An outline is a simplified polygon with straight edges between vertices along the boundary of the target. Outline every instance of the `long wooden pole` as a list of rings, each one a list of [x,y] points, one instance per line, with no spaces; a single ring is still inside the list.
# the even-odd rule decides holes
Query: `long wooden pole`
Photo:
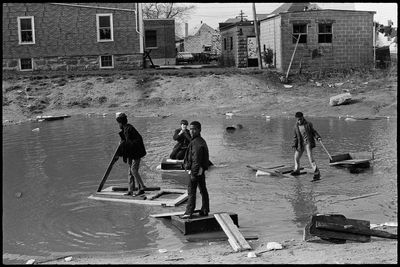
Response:
[[[287,80],[289,73],[294,57],[296,50],[301,36],[301,32],[298,36],[298,37],[295,48],[292,55],[291,59],[286,75],[286,80]]]
[[[100,192],[102,190],[103,186],[107,179],[109,175],[114,164],[117,160],[118,151],[119,145],[118,145],[112,158],[105,173],[97,190],[97,192]]]
[[[254,23],[256,38],[257,53],[258,61],[258,65],[259,69],[263,69],[262,68],[261,51],[259,35],[258,23],[257,21],[256,12],[255,3],[252,4],[253,11]]]

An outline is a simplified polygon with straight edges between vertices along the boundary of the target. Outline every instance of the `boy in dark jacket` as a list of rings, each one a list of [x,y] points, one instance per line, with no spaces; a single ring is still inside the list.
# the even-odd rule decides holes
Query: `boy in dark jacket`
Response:
[[[188,146],[191,140],[190,132],[187,128],[188,124],[188,120],[182,120],[181,123],[181,128],[175,130],[175,132],[173,136],[173,139],[178,142],[177,143],[174,147],[172,153],[170,154],[170,158],[172,159],[176,159],[180,160],[184,159],[185,153]]]
[[[321,138],[317,131],[314,129],[312,123],[305,120],[302,112],[296,112],[295,117],[297,120],[294,129],[294,142],[292,147],[295,149],[295,153],[294,157],[295,163],[295,167],[291,174],[294,175],[300,175],[300,159],[304,151],[306,151],[308,156],[309,161],[312,167],[314,172],[313,181],[320,180],[320,172],[315,162],[312,152],[312,150],[315,146],[315,139],[321,142]]]
[[[132,125],[128,123],[127,117],[124,113],[120,113],[116,119],[118,123],[121,130],[123,130],[119,134],[121,138],[118,154],[121,157],[123,157],[123,161],[129,165],[128,178],[129,183],[128,192],[124,195],[140,195],[144,194],[145,186],[141,177],[139,173],[139,169],[140,159],[146,155],[146,151],[144,145],[142,137],[136,129]],[[138,184],[138,192],[134,194],[133,193],[135,186],[135,177]]]
[[[202,197],[202,205],[200,213],[201,216],[207,216],[209,212],[209,197],[208,192],[206,187],[205,176],[205,172],[209,166],[209,154],[208,147],[205,140],[200,136],[201,128],[201,124],[197,121],[192,121],[189,128],[192,139],[189,145],[185,155],[184,162],[185,170],[187,170],[190,176],[190,180],[188,186],[188,202],[185,213],[181,218],[191,218],[193,213],[195,209],[196,201],[196,194],[197,186],[199,186],[200,193]]]

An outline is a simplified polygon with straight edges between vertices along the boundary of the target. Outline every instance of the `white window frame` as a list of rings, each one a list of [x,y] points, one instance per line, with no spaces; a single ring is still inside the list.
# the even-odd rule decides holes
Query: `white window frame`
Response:
[[[22,17],[17,17],[18,27],[18,33],[19,41],[19,45],[31,44],[35,44],[35,31],[34,20],[34,16],[20,16]],[[31,19],[32,31],[32,42],[22,42],[21,25],[21,19]]]
[[[99,61],[100,69],[113,69],[114,67],[114,56],[112,55],[100,55],[99,57]],[[111,56],[112,62],[112,66],[102,66],[102,57],[104,56]]]
[[[113,26],[113,14],[111,13],[98,13],[100,14],[96,14],[96,20],[97,38],[97,42],[110,42],[114,41]],[[107,39],[107,40],[100,39],[100,36],[99,17],[106,17],[106,16],[110,17],[110,25],[111,39]]]
[[[31,59],[31,69],[22,69],[21,66],[21,60],[23,59],[27,59],[25,58],[21,58],[18,60],[19,66],[19,70],[22,71],[33,71],[33,58],[29,58]]]

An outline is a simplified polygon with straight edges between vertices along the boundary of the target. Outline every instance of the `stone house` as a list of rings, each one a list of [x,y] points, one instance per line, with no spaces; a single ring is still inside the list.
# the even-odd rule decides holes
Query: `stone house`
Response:
[[[19,3],[3,3],[3,70],[30,71],[44,71],[55,70],[78,71],[102,69],[138,69],[143,68],[143,57],[145,49],[144,36],[144,29],[140,3],[108,3],[104,2],[72,3]],[[157,36],[157,48],[166,51],[163,43],[166,38]],[[158,58],[164,58],[160,53],[153,51],[153,57]],[[172,47],[174,47],[174,28],[172,28]],[[145,23],[151,28],[156,27],[150,22]],[[168,23],[168,32],[171,32],[171,28]]]
[[[224,66],[234,66],[240,68],[258,66],[258,60],[256,50],[256,38],[254,25],[254,21],[240,20],[239,21],[233,20],[227,20],[229,22],[219,23],[219,28],[221,36],[221,51],[220,64]]]
[[[290,71],[295,71],[301,69],[315,70],[337,68],[336,69],[364,66],[373,66],[373,40],[374,36],[373,23],[374,11],[368,11],[340,10],[326,9],[321,9],[317,6],[311,6],[310,3],[285,3],[266,18],[260,20],[260,43],[262,51],[272,50],[273,58],[272,62],[278,71],[282,72],[286,72],[289,66],[294,50],[296,49]],[[265,60],[262,65],[266,65]]]
[[[201,23],[199,26],[195,26],[191,35],[187,34],[184,38],[184,42],[183,46],[185,52],[190,52],[195,54],[204,52],[209,53],[215,55],[220,55],[221,51],[220,33],[205,23]]]

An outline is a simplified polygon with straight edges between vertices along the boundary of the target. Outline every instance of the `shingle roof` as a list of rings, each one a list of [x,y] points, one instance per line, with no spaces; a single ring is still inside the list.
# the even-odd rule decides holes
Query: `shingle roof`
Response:
[[[308,10],[315,10],[322,9],[316,4],[312,4],[308,2],[298,2],[296,3],[285,3],[276,9],[272,12],[270,13],[276,14],[289,12],[293,12],[304,11],[304,9],[306,6]]]

